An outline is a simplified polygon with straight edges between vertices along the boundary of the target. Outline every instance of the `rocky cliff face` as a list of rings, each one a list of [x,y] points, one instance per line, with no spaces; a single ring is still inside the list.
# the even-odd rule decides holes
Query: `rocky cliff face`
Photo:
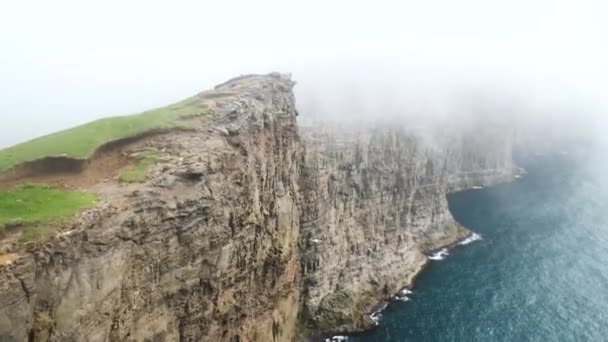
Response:
[[[162,155],[146,183],[132,187],[118,187],[107,192],[101,207],[85,214],[69,233],[64,234],[22,256],[12,264],[0,267],[0,341],[287,341],[292,339],[297,315],[300,276],[297,243],[299,234],[298,185],[299,140],[296,132],[295,111],[291,81],[277,74],[264,77],[245,77],[233,80],[199,96],[215,113],[200,130],[189,132],[177,132],[152,139],[137,148],[155,149]]]
[[[405,286],[409,286],[427,262],[426,253],[464,238],[469,232],[453,220],[448,208],[446,194],[453,191],[510,180],[515,171],[513,165],[507,138],[463,137],[458,133],[439,139],[420,131],[408,131],[404,128],[381,128],[370,130],[348,130],[342,129],[309,129],[302,133],[306,138],[300,187],[302,192],[301,241],[303,284],[303,317],[317,329],[324,331],[353,331],[367,329],[375,324],[370,315],[382,300],[391,298]]]
[[[127,187],[105,181],[94,188],[102,198],[100,206],[79,216],[67,230],[42,245],[33,246],[11,264],[0,265],[0,341],[291,341],[296,339],[298,319],[320,331],[359,330],[373,325],[369,315],[376,305],[410,283],[427,261],[424,253],[462,238],[468,232],[454,221],[447,208],[446,193],[507,180],[513,176],[509,139],[463,133],[430,140],[435,134],[397,129],[334,130],[327,128],[297,130],[292,80],[279,74],[239,77],[197,96],[214,113],[202,120],[199,129],[153,136],[130,147],[133,151],[154,150],[160,157],[144,183]]]

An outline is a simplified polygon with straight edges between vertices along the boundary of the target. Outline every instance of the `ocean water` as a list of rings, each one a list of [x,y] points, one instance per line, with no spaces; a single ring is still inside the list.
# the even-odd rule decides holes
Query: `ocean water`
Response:
[[[365,342],[382,341],[608,341],[608,188],[604,179],[608,177],[608,167],[585,157],[573,157],[564,154],[558,157],[538,157],[523,164],[529,173],[518,181],[481,190],[473,190],[449,196],[450,207],[455,218],[473,231],[481,235],[482,239],[450,251],[445,259],[432,261],[430,266],[417,280],[409,301],[392,303],[382,315],[379,326],[375,330],[360,336],[350,337],[349,341]]]

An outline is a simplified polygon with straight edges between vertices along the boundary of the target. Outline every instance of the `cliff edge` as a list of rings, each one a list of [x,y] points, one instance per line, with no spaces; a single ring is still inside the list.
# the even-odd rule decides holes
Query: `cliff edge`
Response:
[[[436,134],[404,127],[299,127],[291,77],[274,73],[238,77],[190,99],[210,112],[207,116],[192,115],[187,129],[170,129],[129,140],[102,155],[112,161],[131,155],[153,152],[156,156],[140,182],[120,183],[117,173],[124,163],[109,163],[101,177],[88,177],[86,167],[47,176],[27,174],[57,186],[85,187],[99,196],[97,205],[63,222],[60,232],[13,254],[9,261],[0,262],[0,341],[292,341],[304,338],[307,332],[359,331],[375,325],[370,315],[383,302],[411,283],[427,262],[427,253],[465,237],[469,232],[454,221],[447,207],[446,193],[511,180],[517,171],[511,158],[509,137],[455,132],[436,138]],[[14,187],[17,178],[13,175],[8,179]]]

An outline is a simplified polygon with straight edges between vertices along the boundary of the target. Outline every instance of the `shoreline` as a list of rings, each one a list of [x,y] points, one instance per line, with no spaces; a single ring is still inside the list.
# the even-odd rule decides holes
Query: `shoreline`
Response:
[[[339,331],[311,334],[309,341],[317,341],[313,338],[320,338],[323,342],[346,341],[344,338],[363,335],[375,329],[379,324],[377,320],[371,317],[379,319],[384,311],[392,304],[399,301],[405,301],[399,298],[405,297],[413,291],[417,279],[427,268],[431,266],[433,260],[428,258],[438,252],[444,250],[452,250],[459,246],[468,245],[461,242],[479,235],[467,229],[467,234],[457,237],[456,239],[443,245],[436,247],[425,252],[421,252],[426,258],[415,271],[409,280],[408,284],[402,287],[388,299],[380,300],[366,315],[372,323],[367,327],[362,330],[356,331]],[[476,237],[474,241],[479,239]]]
[[[417,278],[431,265],[432,261],[438,261],[443,259],[431,259],[429,258],[444,250],[448,252],[459,246],[464,246],[482,238],[480,235],[468,229],[453,219],[453,223],[461,227],[467,233],[455,237],[455,239],[421,252],[425,257],[425,261],[419,265],[412,275],[407,284],[402,287],[388,299],[381,300],[375,305],[366,314],[370,322],[368,326],[360,330],[324,332],[317,331],[308,336],[305,341],[316,341],[333,342],[346,341],[348,337],[363,335],[372,331],[379,325],[378,320],[372,318],[373,316],[380,317],[389,306],[397,301],[404,301],[397,298],[406,291],[405,297],[413,291]],[[496,181],[490,184],[486,184],[480,188],[495,186],[501,184],[511,183],[522,179],[528,173],[523,167],[515,167],[513,172],[505,179]],[[474,186],[453,192],[458,192],[476,190]],[[470,239],[470,242],[462,243]]]

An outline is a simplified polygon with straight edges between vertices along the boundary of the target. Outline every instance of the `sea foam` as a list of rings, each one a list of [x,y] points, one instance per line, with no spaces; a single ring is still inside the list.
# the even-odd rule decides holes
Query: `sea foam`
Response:
[[[443,249],[428,257],[428,259],[433,260],[442,260],[449,255],[448,249],[447,248],[443,248]]]
[[[381,312],[377,311],[370,315],[370,319],[374,322],[375,325],[379,325],[380,320],[382,317],[382,316]]]
[[[382,317],[382,311],[386,308],[388,304],[387,303],[383,303],[383,304],[378,310],[374,312],[369,316],[376,326],[380,324],[379,323]]]
[[[409,299],[408,295],[414,293],[410,290],[405,288],[406,289],[401,290],[395,297],[394,299],[396,300],[405,302],[410,300],[410,297]]]
[[[465,239],[459,242],[458,244],[461,245],[466,245],[478,240],[481,240],[482,238],[481,234],[473,233]]]

